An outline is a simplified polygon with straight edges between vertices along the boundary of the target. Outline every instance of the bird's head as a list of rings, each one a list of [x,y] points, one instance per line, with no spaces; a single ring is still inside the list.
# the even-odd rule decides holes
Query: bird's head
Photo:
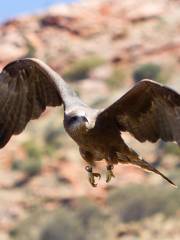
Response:
[[[87,117],[85,112],[81,111],[77,110],[79,111],[73,111],[66,113],[65,112],[64,119],[64,125],[66,129],[70,132],[79,132],[79,131],[83,132],[87,132],[89,128],[89,122],[88,117]]]

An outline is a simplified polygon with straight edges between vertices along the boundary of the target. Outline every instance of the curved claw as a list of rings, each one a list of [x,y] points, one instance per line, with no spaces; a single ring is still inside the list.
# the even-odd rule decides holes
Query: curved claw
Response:
[[[85,168],[88,173],[89,177],[89,181],[92,186],[95,187],[97,186],[97,183],[95,183],[95,179],[96,177],[99,178],[100,181],[101,175],[100,174],[95,172],[94,174],[92,167],[93,166],[86,166]]]
[[[90,181],[90,182],[93,187],[97,187],[97,182],[96,184]]]
[[[89,181],[93,187],[96,187],[97,185],[97,183],[95,183],[95,177],[98,177],[100,180],[101,176],[99,173],[95,173],[91,172],[90,174],[89,172]]]
[[[108,170],[106,176],[106,182],[110,182],[112,178],[116,177],[115,176],[113,172],[111,171],[113,170]]]
[[[94,177],[98,177],[100,181],[101,177],[101,174],[99,173],[93,173]]]

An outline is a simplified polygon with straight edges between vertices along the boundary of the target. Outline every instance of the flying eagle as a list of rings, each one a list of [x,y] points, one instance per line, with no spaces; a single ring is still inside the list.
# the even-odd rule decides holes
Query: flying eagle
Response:
[[[0,148],[4,147],[10,139],[12,135],[20,134],[25,128],[28,122],[32,119],[38,119],[47,106],[58,106],[63,105],[64,111],[64,125],[65,129],[72,139],[78,144],[81,156],[88,164],[86,167],[91,185],[95,187],[97,185],[95,179],[96,177],[100,178],[100,174],[92,171],[95,161],[105,160],[107,169],[106,178],[106,182],[109,182],[113,176],[113,165],[119,163],[136,165],[142,168],[156,173],[160,175],[170,183],[175,185],[172,181],[142,158],[132,149],[128,147],[121,137],[121,132],[127,131],[138,140],[142,142],[148,141],[155,142],[159,139],[166,141],[174,141],[180,146],[180,95],[169,88],[151,80],[143,80],[139,82],[124,95],[114,103],[105,109],[92,109],[82,101],[64,80],[53,70],[48,65],[33,57],[14,61],[5,66],[0,75]]]

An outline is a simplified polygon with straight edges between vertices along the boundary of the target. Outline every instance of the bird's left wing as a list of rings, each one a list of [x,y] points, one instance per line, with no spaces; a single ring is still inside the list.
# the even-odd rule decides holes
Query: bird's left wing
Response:
[[[64,87],[60,85],[58,90],[57,82],[59,85],[63,84],[63,80],[60,80],[60,76],[52,70],[49,66],[37,59],[23,59],[12,62],[5,67],[0,74],[0,148],[4,146],[8,142],[10,138],[13,134],[18,134],[22,132],[28,122],[32,119],[38,118],[47,106],[57,106],[62,104],[62,97],[59,90]]]
[[[99,114],[97,118],[97,123],[103,121],[109,121],[112,125],[111,127],[118,127],[120,131],[127,131],[131,133],[135,138],[142,142],[147,140],[153,142],[157,141],[159,139],[166,141],[176,141],[180,146],[180,95],[174,91],[169,88],[155,82],[151,80],[143,80],[138,83],[131,89],[122,97],[109,107]]]

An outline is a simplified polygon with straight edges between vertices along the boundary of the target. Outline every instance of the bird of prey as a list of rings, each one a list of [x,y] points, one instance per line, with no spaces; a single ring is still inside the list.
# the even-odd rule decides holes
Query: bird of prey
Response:
[[[90,182],[93,187],[97,186],[96,177],[100,179],[100,174],[93,171],[93,167],[96,161],[105,160],[107,169],[106,176],[106,182],[109,182],[113,176],[113,166],[118,163],[129,164],[134,164],[146,170],[154,172],[160,175],[170,183],[175,185],[172,181],[142,158],[132,149],[126,145],[121,136],[121,132],[127,131],[138,140],[142,142],[148,141],[155,142],[159,139],[166,141],[174,141],[180,146],[180,95],[169,88],[151,80],[143,80],[130,89],[129,91],[114,103],[105,109],[93,109],[84,103],[63,79],[56,72],[43,62],[34,58],[27,58],[14,61],[5,66],[0,75],[0,148],[4,147],[12,135],[20,134],[25,128],[28,122],[32,119],[38,119],[47,106],[58,106],[63,105],[64,111],[64,125],[65,129],[72,139],[78,144],[81,156],[88,164],[85,169],[87,170]]]

